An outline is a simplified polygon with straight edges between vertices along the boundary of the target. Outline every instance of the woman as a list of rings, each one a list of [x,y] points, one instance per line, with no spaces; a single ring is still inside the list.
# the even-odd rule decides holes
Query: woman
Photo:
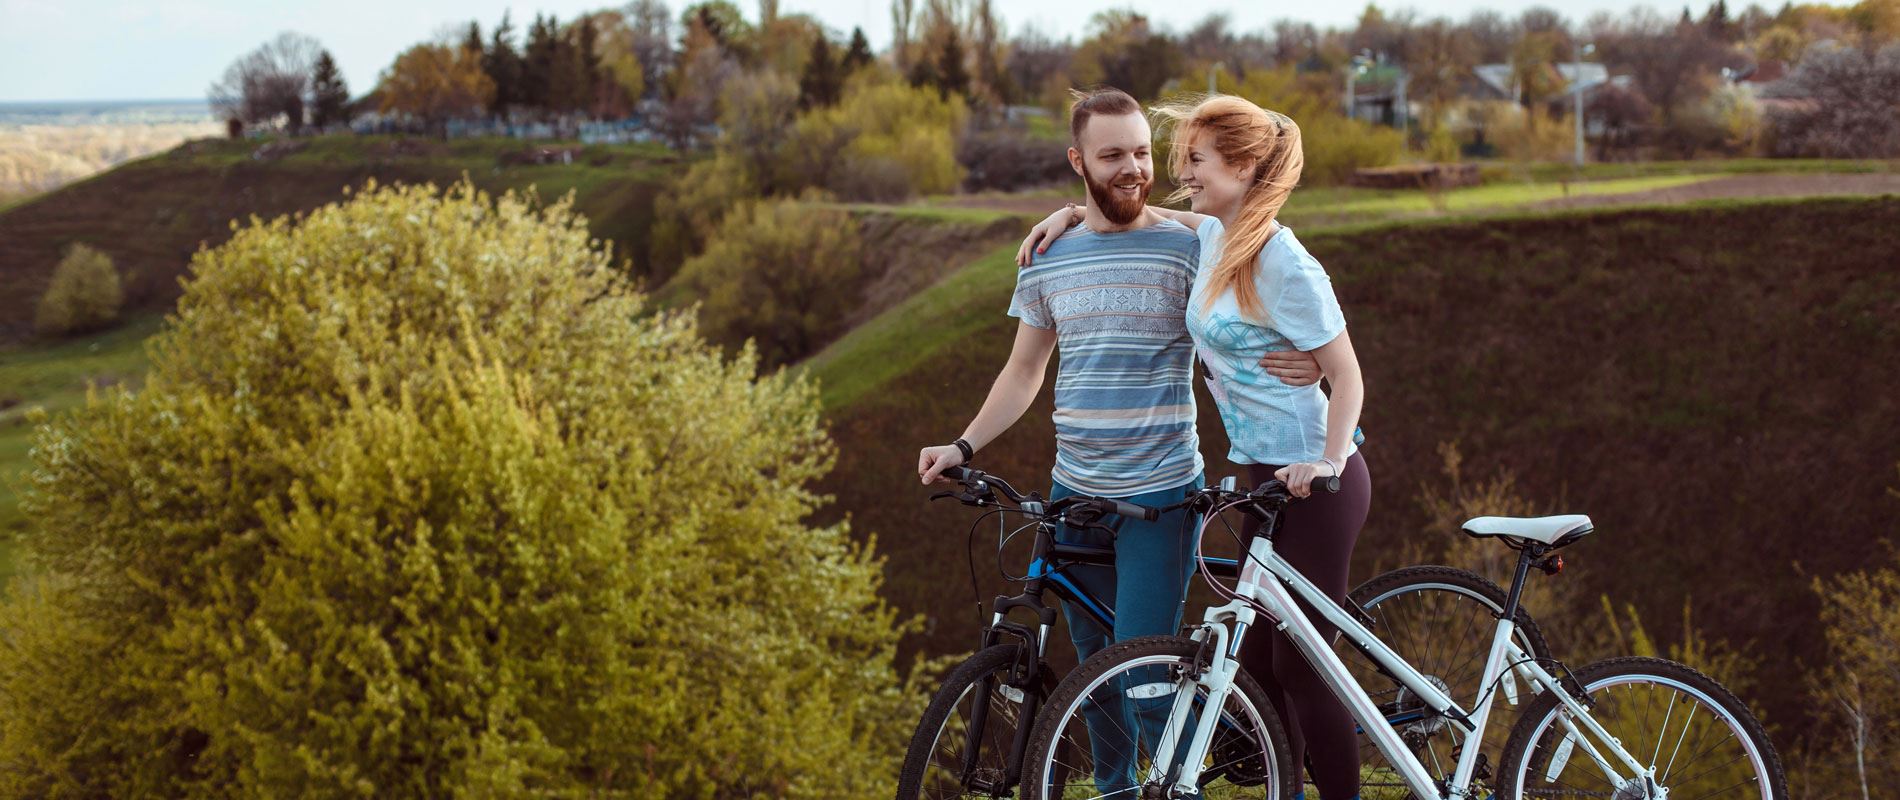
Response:
[[[1325,270],[1275,218],[1302,174],[1303,158],[1299,128],[1290,118],[1237,97],[1213,96],[1196,103],[1158,109],[1172,128],[1171,165],[1180,188],[1170,200],[1189,199],[1192,213],[1155,209],[1196,230],[1201,248],[1187,307],[1187,325],[1232,445],[1228,458],[1245,469],[1254,485],[1278,477],[1302,500],[1287,509],[1274,549],[1338,602],[1345,599],[1351,553],[1369,508],[1370,476],[1352,441],[1364,395],[1363,381],[1340,308]],[[1344,800],[1358,797],[1359,753],[1354,720],[1290,643],[1277,634],[1250,636],[1241,653],[1241,663],[1267,691],[1287,725],[1296,773],[1309,758],[1320,800]],[[1332,385],[1330,400],[1316,384],[1294,387],[1267,374],[1260,361],[1267,352],[1292,349],[1311,352]],[[1038,225],[1023,245],[1023,262],[1076,221],[1073,209],[1064,209]],[[1341,491],[1308,498],[1313,478],[1339,475]],[[1323,635],[1333,632],[1309,609]]]

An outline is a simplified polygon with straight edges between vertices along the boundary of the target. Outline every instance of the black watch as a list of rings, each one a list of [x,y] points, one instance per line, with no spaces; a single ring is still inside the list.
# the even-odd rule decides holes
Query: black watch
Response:
[[[974,449],[964,438],[958,438],[952,444],[959,449],[962,455],[964,464],[968,464],[973,459]]]

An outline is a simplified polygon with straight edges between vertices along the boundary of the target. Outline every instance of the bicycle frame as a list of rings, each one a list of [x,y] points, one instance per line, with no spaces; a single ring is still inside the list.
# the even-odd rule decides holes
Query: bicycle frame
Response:
[[[1106,629],[1114,629],[1114,611],[1111,604],[1104,602],[1066,572],[1071,568],[1080,565],[1115,566],[1114,549],[1056,542],[1056,533],[1063,520],[1045,517],[1039,520],[1023,591],[1015,596],[999,596],[993,601],[991,622],[984,628],[980,648],[986,649],[1009,637],[1023,642],[1023,660],[1016,664],[1001,691],[1007,699],[1022,705],[1026,717],[1033,717],[1041,700],[1025,690],[1035,684],[1043,667],[1041,662],[1057,610],[1042,600],[1047,590]],[[1014,784],[1019,778],[1030,725],[1020,725],[1005,761],[1005,783]],[[978,704],[966,734],[965,751],[967,760],[975,760],[988,714],[988,705]],[[1211,571],[1226,578],[1238,574],[1238,561],[1234,559],[1207,558]],[[1003,787],[972,784],[972,763],[966,762],[959,780],[968,788],[990,791]],[[1009,619],[1010,613],[1021,608],[1035,614],[1035,630]],[[1019,510],[1031,514],[1042,514],[1048,505],[1039,501],[1025,501]]]
[[[1464,730],[1466,741],[1481,741],[1496,692],[1482,691],[1474,710],[1463,709],[1274,551],[1270,535],[1258,535],[1249,543],[1248,558],[1236,588],[1237,599],[1206,611],[1203,625],[1192,637],[1214,656],[1196,682],[1208,689],[1207,707],[1222,708],[1240,666],[1236,656],[1249,628],[1261,622],[1256,605],[1267,613],[1265,622],[1284,632],[1417,797],[1466,798],[1481,747],[1464,746],[1449,784],[1441,788],[1406,746],[1294,598],[1301,599],[1430,708]],[[1494,687],[1507,670],[1515,670],[1536,689],[1555,692],[1568,712],[1559,716],[1569,741],[1577,743],[1614,784],[1655,777],[1653,767],[1644,767],[1590,715],[1585,705],[1513,641],[1515,615],[1522,587],[1536,554],[1528,549],[1520,558],[1506,608],[1500,615],[1485,664],[1482,687]],[[1195,691],[1177,692],[1147,781],[1163,781],[1175,769],[1164,754],[1182,752],[1182,766],[1203,764],[1219,714],[1200,714],[1185,752],[1177,746],[1195,704]],[[1172,796],[1198,796],[1199,766],[1176,773]],[[1577,729],[1577,722],[1611,751],[1609,758]],[[1610,758],[1622,764],[1630,778],[1619,777]]]

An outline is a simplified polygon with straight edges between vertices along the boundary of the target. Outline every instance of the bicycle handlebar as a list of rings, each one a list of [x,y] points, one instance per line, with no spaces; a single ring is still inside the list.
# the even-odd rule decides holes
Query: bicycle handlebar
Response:
[[[1049,504],[1049,513],[1055,513],[1069,506],[1085,505],[1128,518],[1154,522],[1162,512],[1158,509],[1111,498],[1083,495],[1074,495]],[[945,470],[941,475],[974,490],[980,486],[990,487],[999,491],[1013,503],[1020,505],[1028,498],[1018,492],[1004,480],[996,476],[965,466],[956,466]]]

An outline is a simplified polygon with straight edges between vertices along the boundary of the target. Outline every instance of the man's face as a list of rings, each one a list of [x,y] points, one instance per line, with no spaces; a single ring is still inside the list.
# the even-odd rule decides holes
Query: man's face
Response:
[[[1077,146],[1070,149],[1069,154],[1072,165],[1083,178],[1094,203],[1111,223],[1125,225],[1137,219],[1145,209],[1153,183],[1150,127],[1145,117],[1139,114],[1099,115],[1091,117],[1081,132]]]

